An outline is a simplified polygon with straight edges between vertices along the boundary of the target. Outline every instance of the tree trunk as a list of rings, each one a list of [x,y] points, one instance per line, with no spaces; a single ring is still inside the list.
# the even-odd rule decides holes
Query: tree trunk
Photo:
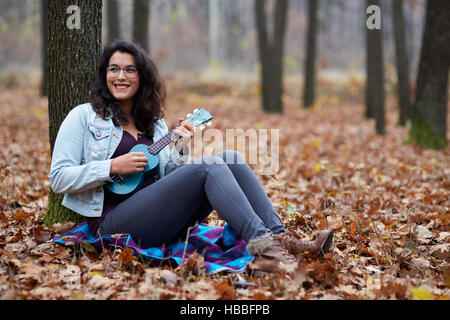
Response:
[[[209,6],[209,10],[208,14],[209,20],[208,45],[209,53],[208,51],[209,57],[209,64],[212,66],[218,65],[219,61],[219,47],[220,41],[219,37],[220,33],[220,27],[219,4],[219,0],[209,0],[208,4]]]
[[[444,149],[448,146],[447,135],[447,113],[448,83],[450,63],[450,1],[432,0],[427,0],[426,17],[422,43],[418,74],[416,94],[416,99],[412,109],[411,116],[412,124],[410,129],[408,138],[406,142],[416,144],[420,146],[436,149]]]
[[[225,6],[225,21],[224,23],[227,27],[227,31],[225,35],[226,46],[225,47],[226,60],[229,68],[236,69],[236,65],[242,63],[243,59],[242,48],[241,44],[244,26],[242,24],[240,17],[242,9],[242,3],[237,1],[236,5],[232,6]]]
[[[111,43],[115,40],[121,39],[120,32],[119,4],[117,0],[107,0],[106,3],[107,11],[106,9],[107,19],[107,43]]]
[[[307,47],[305,65],[305,80],[303,102],[306,108],[310,107],[314,104],[315,98],[315,64],[316,56],[317,22],[318,22],[317,13],[319,4],[319,0],[309,0],[308,2],[309,6],[308,11],[309,9],[309,24],[307,36]]]
[[[271,110],[269,111],[282,113],[283,109],[283,104],[282,100],[283,92],[283,68],[284,46],[284,40],[286,32],[288,0],[277,0],[275,8],[274,29],[274,33],[272,45],[273,59],[273,67],[274,77],[269,78],[274,89],[272,100],[273,101]]]
[[[399,116],[398,123],[400,126],[404,126],[409,118],[409,113],[411,102],[410,103],[411,96],[409,82],[409,59],[407,51],[405,31],[405,21],[403,5],[403,0],[393,0],[393,14],[395,45],[396,59],[397,68],[398,86],[399,108]]]
[[[255,17],[257,33],[258,41],[258,51],[261,64],[261,93],[263,110],[266,111],[270,110],[269,103],[269,98],[271,95],[271,88],[268,84],[268,79],[272,73],[271,71],[272,65],[269,57],[272,55],[270,51],[271,47],[269,43],[267,27],[265,9],[265,0],[255,0]]]
[[[288,4],[287,0],[277,0],[274,15],[274,30],[272,39],[269,38],[267,29],[265,9],[265,0],[255,0],[255,15],[258,43],[258,49],[261,65],[261,76],[262,84],[261,88],[262,94],[262,103],[264,112],[279,113],[283,113],[283,107],[282,98],[283,92],[283,68],[284,40],[287,21],[287,10]]]
[[[49,67],[49,128],[50,148],[52,153],[55,140],[61,123],[72,108],[87,101],[93,83],[100,54],[101,46],[102,0],[79,1],[71,0],[49,0],[48,14],[49,30],[49,45],[48,49]],[[56,194],[50,190],[47,210],[44,220],[46,224],[51,225],[56,222],[69,221],[79,222],[83,220],[82,216],[71,211],[61,205],[62,195]],[[80,28],[74,27],[69,28],[71,17],[76,13],[67,13],[69,7],[73,8],[73,4],[80,9]]]
[[[41,96],[48,96],[48,55],[47,51],[48,47],[48,0],[41,0],[41,34],[42,38],[41,45],[41,68],[42,72],[41,89]]]
[[[134,17],[133,26],[133,42],[139,44],[148,52],[150,52],[148,37],[149,38],[148,28],[149,30],[149,24],[150,16],[149,18],[150,6],[150,0],[134,0],[133,19]]]
[[[383,45],[382,36],[382,29],[370,29],[366,27],[366,67],[367,71],[366,86],[366,117],[371,118],[375,117],[376,123],[376,133],[383,135],[386,133],[385,126],[385,117],[384,106],[385,102],[384,85]],[[367,7],[374,5],[380,6],[380,0],[367,0]]]

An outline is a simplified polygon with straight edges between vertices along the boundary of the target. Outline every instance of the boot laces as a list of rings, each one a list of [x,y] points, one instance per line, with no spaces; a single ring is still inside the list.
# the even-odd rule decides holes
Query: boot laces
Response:
[[[280,245],[279,252],[285,259],[287,261],[290,263],[294,263],[298,262],[296,260],[283,245]]]
[[[283,242],[283,243],[286,247],[290,247],[295,246],[299,243],[300,243],[300,240],[293,236],[290,232],[286,231],[285,232],[281,234],[281,238]]]

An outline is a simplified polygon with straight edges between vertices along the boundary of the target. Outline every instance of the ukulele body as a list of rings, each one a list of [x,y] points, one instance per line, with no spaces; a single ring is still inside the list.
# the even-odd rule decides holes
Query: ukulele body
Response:
[[[129,152],[143,152],[148,160],[147,164],[142,172],[137,172],[125,175],[122,175],[124,179],[124,183],[122,185],[120,182],[116,181],[106,184],[105,187],[111,192],[117,195],[127,195],[133,193],[141,186],[144,179],[146,175],[154,175],[159,173],[159,158],[157,154],[156,155],[150,154],[148,150],[148,146],[144,144],[138,144],[132,148]]]

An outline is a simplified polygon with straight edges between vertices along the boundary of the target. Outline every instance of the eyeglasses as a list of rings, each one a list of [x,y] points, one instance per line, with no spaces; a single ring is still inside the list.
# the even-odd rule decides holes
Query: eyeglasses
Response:
[[[135,78],[138,74],[138,73],[137,69],[133,66],[126,66],[123,68],[118,67],[120,66],[115,65],[111,65],[107,67],[107,72],[109,76],[114,77],[118,77],[121,71],[122,70],[123,70],[126,77],[129,78]]]

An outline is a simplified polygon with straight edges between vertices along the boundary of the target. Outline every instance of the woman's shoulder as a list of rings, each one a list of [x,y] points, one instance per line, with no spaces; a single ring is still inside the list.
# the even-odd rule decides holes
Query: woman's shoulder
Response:
[[[85,104],[80,104],[76,106],[70,110],[69,115],[81,117],[86,117],[95,112],[93,109],[91,104],[89,103],[83,103]]]
[[[159,118],[155,123],[155,126],[160,127],[162,129],[167,129],[167,124],[166,124],[164,119],[163,118]]]
[[[72,111],[77,112],[85,113],[86,114],[90,114],[95,113],[95,112],[90,102],[88,102],[86,103],[80,104],[73,108]]]
[[[99,119],[99,117],[93,108],[93,107],[90,102],[86,103],[80,104],[76,106],[69,112],[68,117],[72,117],[81,120],[89,122],[87,123],[91,123],[95,122],[98,117]]]
[[[96,114],[92,107],[93,106],[89,103],[83,103],[85,104],[80,104],[71,109],[65,118],[64,123],[71,126],[85,126],[90,123],[94,123],[95,122]]]

